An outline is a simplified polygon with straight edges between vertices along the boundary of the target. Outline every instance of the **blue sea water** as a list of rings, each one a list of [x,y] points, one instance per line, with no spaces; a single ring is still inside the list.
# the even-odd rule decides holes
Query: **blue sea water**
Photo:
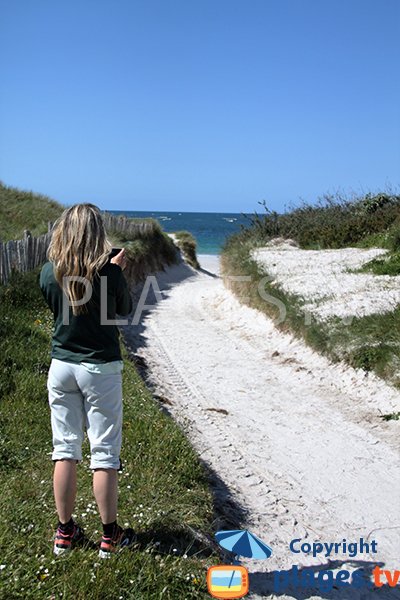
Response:
[[[232,234],[240,231],[242,225],[246,226],[250,224],[249,216],[241,213],[221,213],[177,212],[127,211],[108,210],[107,212],[117,215],[126,215],[127,217],[144,218],[152,217],[158,220],[164,231],[171,233],[182,230],[189,231],[195,238],[197,242],[197,254],[219,254],[222,246],[226,238]]]

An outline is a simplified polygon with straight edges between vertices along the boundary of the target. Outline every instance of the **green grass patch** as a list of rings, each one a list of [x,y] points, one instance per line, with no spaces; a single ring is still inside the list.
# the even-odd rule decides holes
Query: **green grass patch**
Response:
[[[400,252],[396,252],[383,257],[384,258],[376,258],[366,263],[359,269],[354,272],[371,272],[377,275],[386,275],[395,276],[400,275]]]
[[[0,182],[0,241],[5,242],[14,239],[22,239],[24,230],[29,230],[33,236],[38,236],[47,232],[49,220],[53,222],[62,214],[65,207],[54,200],[43,195],[21,190],[17,188],[7,186]]]
[[[213,502],[207,475],[190,444],[174,421],[161,411],[142,381],[124,349],[123,391],[124,397],[123,445],[121,455],[123,470],[120,474],[118,522],[131,526],[137,531],[139,544],[135,551],[127,551],[109,561],[100,561],[95,544],[100,538],[100,520],[91,489],[92,474],[89,468],[89,447],[86,439],[83,448],[83,461],[78,467],[78,491],[75,513],[90,539],[91,545],[85,549],[75,549],[67,560],[57,559],[52,555],[52,541],[57,521],[52,489],[51,430],[46,384],[50,357],[50,343],[52,316],[44,302],[38,284],[39,270],[24,275],[15,274],[7,286],[0,286],[0,380],[1,400],[0,423],[0,517],[2,524],[0,533],[0,597],[6,599],[33,599],[66,598],[115,600],[119,598],[141,600],[189,598],[207,598],[205,575],[206,567],[219,561],[191,535],[193,530],[212,534]]]
[[[400,420],[400,412],[395,412],[397,413],[393,413],[382,415],[381,414],[381,418],[386,421],[395,420]]]
[[[369,315],[365,317],[348,320],[333,318],[326,321],[307,320],[302,299],[286,293],[260,269],[257,263],[250,256],[250,251],[255,245],[249,240],[243,242],[237,236],[234,240],[230,239],[223,250],[221,259],[222,273],[225,283],[238,297],[240,301],[264,313],[275,321],[277,327],[304,339],[309,346],[336,362],[343,360],[355,368],[360,368],[367,372],[372,371],[393,385],[400,388],[400,342],[399,338],[400,324],[400,307],[389,313]],[[229,276],[244,275],[250,276],[250,281],[236,281]],[[258,288],[262,281],[262,295]]]

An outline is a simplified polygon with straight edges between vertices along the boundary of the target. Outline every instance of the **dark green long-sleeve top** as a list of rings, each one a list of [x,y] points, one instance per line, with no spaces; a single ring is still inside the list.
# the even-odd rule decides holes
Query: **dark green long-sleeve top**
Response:
[[[69,325],[63,324],[63,304],[67,299],[55,278],[52,263],[47,261],[42,268],[40,275],[40,286],[46,301],[54,316],[54,329],[52,339],[51,357],[68,362],[79,363],[83,362],[102,363],[121,360],[121,355],[118,326],[114,324],[102,324],[100,312],[100,280],[97,276],[92,283],[92,297],[88,303],[89,313],[73,316],[72,307],[68,307],[69,317]],[[107,284],[107,320],[116,320],[116,315],[125,316],[132,311],[132,302],[126,281],[121,269],[118,265],[108,262],[99,272],[100,277],[105,275]]]

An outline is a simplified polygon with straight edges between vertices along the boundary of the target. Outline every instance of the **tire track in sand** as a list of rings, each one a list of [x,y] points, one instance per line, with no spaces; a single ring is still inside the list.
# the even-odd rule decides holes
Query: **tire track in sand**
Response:
[[[400,501],[398,452],[395,445],[396,423],[382,423],[377,416],[376,404],[387,410],[400,409],[399,394],[375,378],[369,378],[367,387],[364,375],[341,365],[331,365],[298,341],[277,331],[268,319],[251,309],[239,305],[218,279],[199,272],[170,287],[168,271],[156,277],[165,296],[142,321],[140,333],[131,326],[123,329],[125,338],[146,361],[154,390],[172,400],[171,413],[181,423],[201,456],[219,475],[248,514],[247,526],[274,548],[274,556],[266,563],[245,562],[251,570],[289,569],[292,564],[326,564],[326,558],[315,559],[289,553],[288,544],[294,538],[339,542],[344,538],[352,542],[376,529],[372,537],[378,541],[379,555],[359,557],[364,560],[383,561],[387,568],[398,568],[397,558],[400,554],[397,509]],[[347,555],[333,557],[348,561]]]

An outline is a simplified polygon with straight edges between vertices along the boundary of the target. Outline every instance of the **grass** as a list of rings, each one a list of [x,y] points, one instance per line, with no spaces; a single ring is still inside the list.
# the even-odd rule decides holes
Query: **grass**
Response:
[[[119,219],[115,217],[115,223],[107,227],[107,234],[114,247],[124,247],[129,260],[125,275],[129,283],[135,283],[144,279],[148,274],[163,270],[165,266],[177,262],[178,256],[174,245],[171,239],[162,229],[158,221],[154,219],[128,219],[128,224],[132,224],[131,230],[118,231],[118,223]],[[41,195],[6,186],[0,183],[0,241],[4,242],[9,240],[22,238],[24,230],[28,229],[35,236],[46,233],[48,228],[48,221],[55,221],[61,214],[65,207],[51,199]],[[110,215],[103,213],[106,218]]]
[[[128,260],[128,264],[125,270],[125,276],[130,284],[143,280],[148,274],[163,270],[166,266],[177,262],[178,256],[176,249],[171,239],[162,229],[158,221],[154,219],[127,219],[128,227],[123,230],[117,228],[119,219],[115,217],[107,229],[107,234],[114,247],[125,247]],[[28,229],[35,237],[44,233],[48,230],[48,221],[55,221],[66,207],[44,196],[6,186],[0,183],[0,241],[5,242],[11,239],[19,239],[23,237],[24,230]],[[103,213],[106,218],[107,225],[109,214]]]
[[[382,258],[376,258],[363,265],[357,272],[371,272],[378,275],[386,275],[395,276],[400,275],[400,226],[396,223],[385,231],[368,236],[359,242],[358,246],[366,248],[373,247],[379,247],[386,248],[390,251]]]
[[[304,202],[299,206],[291,206],[286,212],[282,214],[269,210],[265,202],[259,203],[264,207],[265,214],[261,216],[257,214],[249,218],[249,225],[233,237],[240,242],[251,241],[261,246],[274,237],[294,238],[301,248],[317,249],[328,248],[339,248],[357,245],[366,240],[379,239],[387,244],[382,247],[389,247],[394,237],[400,244],[400,195],[391,192],[385,193],[380,192],[375,194],[369,193],[362,197],[349,197],[339,194],[322,196],[312,205]]]
[[[309,346],[336,362],[343,360],[353,367],[363,369],[366,373],[372,371],[396,387],[400,388],[400,307],[390,313],[369,315],[365,317],[351,319],[350,323],[338,318],[322,322],[311,319],[311,323],[306,321],[303,300],[297,296],[288,294],[275,282],[265,279],[265,274],[250,256],[250,251],[262,244],[257,226],[252,239],[249,231],[231,237],[224,246],[221,259],[222,273],[226,284],[238,297],[240,301],[263,312],[268,316],[275,320],[277,327],[304,339]],[[385,269],[391,268],[396,276],[397,254],[393,254],[387,264]],[[230,275],[250,275],[250,281],[233,281]],[[267,295],[265,299],[260,295],[257,285],[264,278],[263,287]],[[278,304],[285,307],[286,314],[284,319],[280,319]]]
[[[4,242],[14,239],[22,239],[25,228],[29,230],[33,236],[38,236],[47,232],[49,220],[54,222],[61,214],[65,208],[64,206],[46,196],[27,191],[23,191],[16,188],[7,186],[0,182],[0,241]]]
[[[67,560],[57,559],[52,555],[52,539],[57,521],[52,491],[51,430],[46,385],[50,356],[51,314],[45,304],[38,286],[38,270],[27,274],[15,274],[7,286],[0,286],[0,483],[2,492],[0,498],[0,596],[1,600],[66,598],[115,600],[121,598],[138,600],[207,598],[205,574],[206,567],[219,562],[217,556],[209,556],[193,537],[191,529],[212,533],[213,502],[206,474],[196,455],[180,429],[171,418],[162,412],[143,383],[124,349],[123,391],[124,399],[123,447],[121,455],[123,470],[120,475],[119,522],[133,527],[138,532],[139,546],[134,552],[127,551],[109,561],[99,561],[96,547],[75,550]],[[91,490],[91,472],[89,468],[89,448],[86,440],[83,447],[83,461],[78,467],[78,494],[75,512],[77,520],[83,525],[93,545],[100,536],[100,520]]]
[[[183,254],[184,260],[195,269],[199,269],[200,265],[197,258],[196,249],[196,240],[190,232],[186,231],[179,231],[174,233],[177,243]]]
[[[377,275],[386,275],[395,276],[400,275],[400,251],[395,253],[389,254],[383,258],[376,258],[366,263],[359,269],[355,272],[371,272]]]
[[[141,235],[133,239],[129,235],[123,234],[117,231],[109,231],[108,235],[114,247],[121,247],[125,248],[128,261],[124,274],[129,283],[136,283],[144,279],[148,274],[163,270],[166,265],[170,265],[176,263],[178,259],[178,255],[172,240],[161,228],[159,224],[155,221],[154,230],[147,235]]]

